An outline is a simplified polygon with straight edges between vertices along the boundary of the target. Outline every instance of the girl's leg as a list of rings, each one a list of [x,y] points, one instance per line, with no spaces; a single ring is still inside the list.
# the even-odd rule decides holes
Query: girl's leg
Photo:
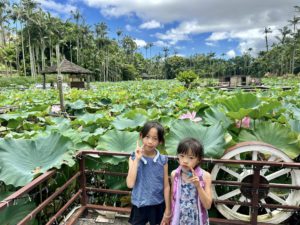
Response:
[[[128,222],[133,225],[146,225],[147,221],[147,210],[145,208],[147,207],[141,207],[139,208],[134,205],[133,204],[131,211],[130,217]]]
[[[149,205],[148,214],[148,220],[150,223],[150,225],[155,225],[160,224],[163,218],[163,216],[165,208],[165,204],[164,202],[158,205],[150,206]]]

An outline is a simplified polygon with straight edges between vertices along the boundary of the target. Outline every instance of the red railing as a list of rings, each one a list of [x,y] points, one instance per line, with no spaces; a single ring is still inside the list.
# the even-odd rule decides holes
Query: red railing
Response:
[[[111,211],[123,213],[129,213],[131,208],[99,205],[93,204],[89,204],[88,200],[87,191],[116,194],[130,195],[130,191],[106,189],[101,188],[87,187],[86,174],[88,171],[85,166],[85,158],[87,154],[115,156],[125,156],[129,157],[130,153],[126,153],[91,150],[85,150],[78,153],[77,158],[79,161],[79,171],[74,174],[65,184],[55,190],[54,193],[42,202],[29,214],[20,221],[17,225],[25,225],[31,220],[47,206],[57,197],[73,182],[79,178],[80,188],[69,200],[66,204],[59,209],[50,219],[46,225],[50,225],[57,222],[58,218],[63,214],[70,205],[80,198],[81,205],[80,209],[65,223],[68,225],[74,224],[87,209],[94,209]],[[240,160],[208,159],[204,158],[201,162],[212,164],[236,164],[249,165],[253,166],[254,173],[253,176],[253,183],[249,183],[233,181],[217,180],[212,181],[213,185],[222,185],[251,187],[252,198],[250,202],[243,202],[227,200],[213,200],[217,204],[239,205],[251,207],[252,211],[251,218],[249,222],[216,218],[210,218],[210,224],[248,225],[266,225],[270,223],[260,223],[257,221],[259,208],[277,208],[293,210],[300,210],[300,206],[273,204],[263,204],[259,203],[258,189],[263,188],[285,188],[299,190],[300,186],[280,184],[263,184],[259,183],[260,171],[264,166],[268,166],[300,169],[300,163],[292,163],[276,162],[262,161]],[[52,177],[57,172],[54,170],[47,172],[40,176],[5,199],[0,204],[0,211],[13,204],[14,200],[25,195]],[[114,176],[126,176],[126,173],[113,172],[101,170],[94,170],[93,173],[98,174],[106,174]],[[170,156],[169,159],[176,159],[176,156]]]

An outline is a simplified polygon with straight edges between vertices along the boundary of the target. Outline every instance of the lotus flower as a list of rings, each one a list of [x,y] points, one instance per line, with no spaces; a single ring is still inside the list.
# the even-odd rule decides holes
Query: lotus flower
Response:
[[[194,122],[198,122],[202,120],[202,118],[200,117],[196,117],[196,113],[194,110],[192,113],[188,111],[186,114],[182,114],[179,118],[180,119],[189,119]]]
[[[51,108],[51,113],[53,113],[57,114],[61,112],[61,110],[60,105],[52,105]]]
[[[236,123],[236,127],[238,128],[242,127],[243,128],[250,128],[250,118],[251,117],[247,116],[245,117],[241,120],[237,120]]]

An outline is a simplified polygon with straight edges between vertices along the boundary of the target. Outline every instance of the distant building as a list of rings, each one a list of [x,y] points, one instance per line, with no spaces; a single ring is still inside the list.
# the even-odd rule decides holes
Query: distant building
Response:
[[[70,79],[70,87],[73,88],[89,88],[90,78],[92,74],[92,72],[75,64],[71,62],[66,59],[63,59],[59,66],[61,75],[62,74],[68,74]],[[58,71],[57,65],[53,65],[53,66],[47,68],[43,71],[40,72],[43,76],[43,88],[45,89],[46,78],[45,74],[50,74],[57,73]]]
[[[141,76],[141,78],[146,80],[153,79],[157,79],[157,76],[155,75],[151,75],[144,73],[142,73]]]
[[[228,86],[232,87],[245,86],[256,85],[260,85],[260,79],[251,77],[250,75],[234,75],[232,76],[224,76],[219,79],[219,82],[220,86]]]

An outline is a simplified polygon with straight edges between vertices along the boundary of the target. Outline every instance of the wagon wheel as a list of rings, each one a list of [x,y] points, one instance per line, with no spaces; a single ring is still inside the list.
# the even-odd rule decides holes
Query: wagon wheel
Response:
[[[287,155],[280,150],[268,144],[260,142],[242,142],[227,150],[222,159],[248,160],[259,161],[294,162]],[[239,165],[230,165],[216,164],[211,173],[213,180],[222,180],[252,183],[253,177],[253,170],[251,166]],[[268,184],[281,184],[300,185],[300,171],[294,169],[274,167],[264,166],[260,172],[260,182]],[[286,189],[264,188],[259,188],[259,198],[260,203],[265,204],[296,205],[300,204],[300,192],[295,190]],[[228,200],[246,202],[250,202],[251,196],[251,191],[248,187],[228,186],[223,186],[213,185],[212,189],[214,199],[223,200]],[[221,214],[228,219],[233,219],[237,220],[250,221],[251,208],[247,206],[219,204],[216,204],[216,207]],[[258,208],[258,222],[266,222],[278,224],[290,217],[293,212],[281,209]]]

